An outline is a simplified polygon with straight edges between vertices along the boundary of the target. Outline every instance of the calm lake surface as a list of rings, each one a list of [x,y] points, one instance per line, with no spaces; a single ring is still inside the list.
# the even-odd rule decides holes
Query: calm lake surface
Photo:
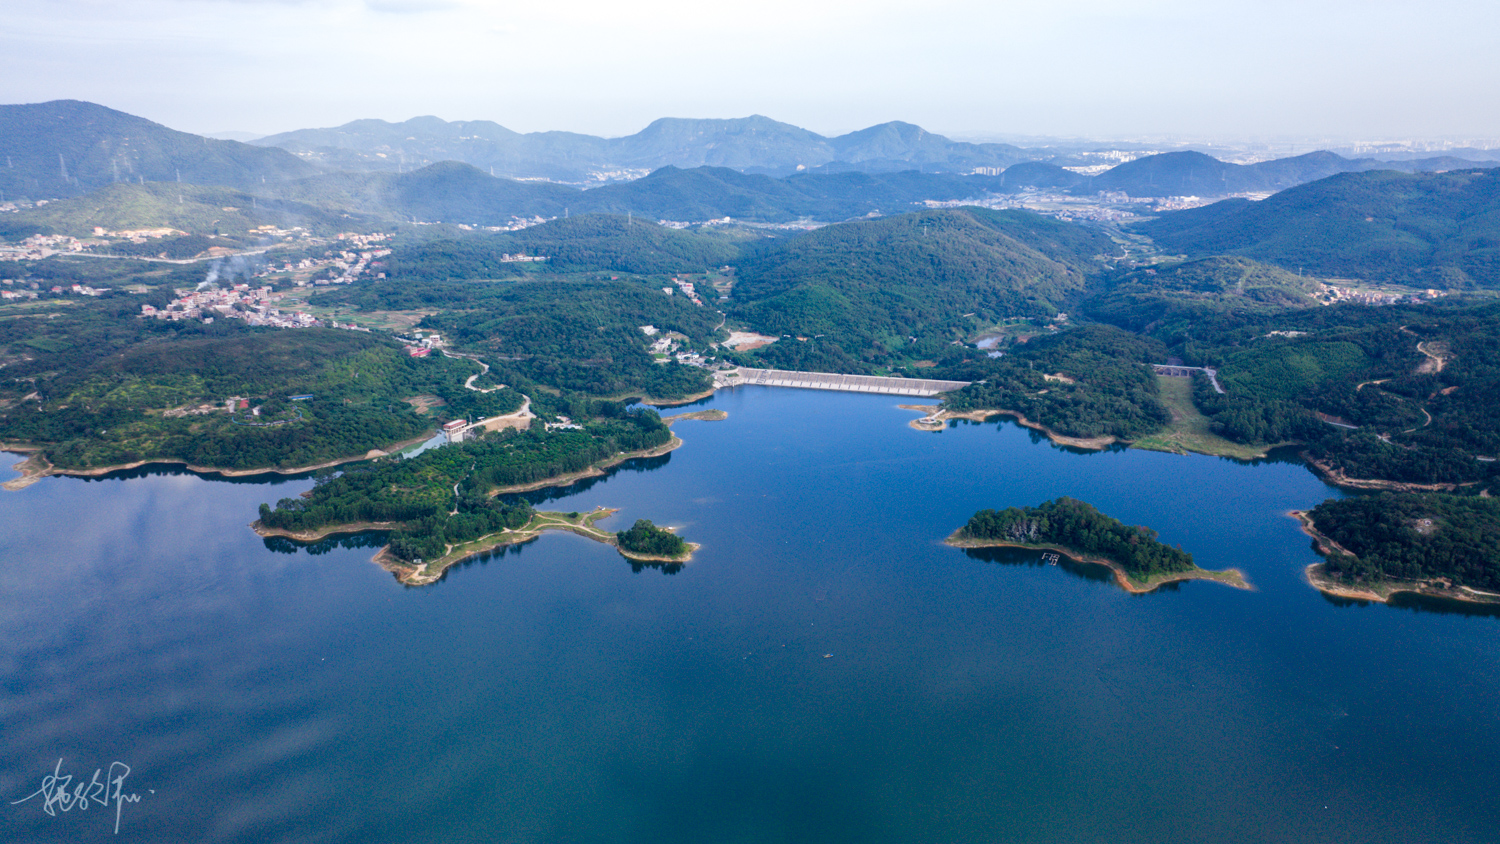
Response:
[[[1244,463],[1142,452],[1066,453],[1007,422],[916,432],[894,397],[742,387],[701,404],[729,411],[728,421],[678,423],[685,446],[539,503],[545,509],[622,508],[606,528],[650,517],[704,546],[679,573],[634,568],[611,548],[560,533],[458,568],[434,587],[406,589],[369,561],[373,547],[275,551],[247,528],[259,505],[304,491],[311,480],[239,484],[175,473],[91,481],[53,477],[0,499],[0,829],[4,841],[294,842],[1492,842],[1500,840],[1500,618],[1422,607],[1335,604],[1304,584],[1301,570],[1317,558],[1287,512],[1339,494],[1294,462]],[[963,552],[940,543],[978,508],[1033,504],[1061,495],[1078,497],[1127,522],[1152,526],[1207,568],[1240,567],[1257,592],[1200,582],[1133,597],[1086,569],[1039,565],[1036,553]],[[138,804],[108,805],[46,815],[38,791],[59,760],[75,782],[121,761]]]

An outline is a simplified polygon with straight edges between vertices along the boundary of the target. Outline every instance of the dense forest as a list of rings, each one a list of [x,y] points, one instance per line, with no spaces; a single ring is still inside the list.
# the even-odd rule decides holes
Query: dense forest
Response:
[[[656,557],[679,558],[685,556],[690,550],[687,543],[671,531],[657,527],[650,520],[638,519],[630,529],[617,533],[617,541],[622,549],[632,553]]]
[[[1387,170],[1343,174],[1287,189],[1261,202],[1233,198],[1200,208],[1174,212],[1140,224],[1139,228],[1165,248],[1195,256],[1234,254],[1272,263],[1288,270],[1324,276],[1398,282],[1424,288],[1500,287],[1500,169],[1473,169],[1436,173],[1408,174]]]
[[[647,325],[683,334],[702,347],[711,342],[722,317],[717,311],[695,305],[681,296],[665,296],[660,289],[638,281],[605,279],[559,280],[550,279],[510,283],[376,281],[319,295],[316,302],[349,304],[370,310],[441,309],[421,322],[418,327],[440,331],[451,343],[483,354],[494,363],[542,386],[603,396],[633,394],[665,398],[683,396],[709,389],[707,371],[670,362],[658,364],[647,351],[649,340],[640,328]]]
[[[1340,544],[1351,554],[1328,554],[1324,571],[1331,577],[1352,584],[1373,584],[1393,580],[1413,581],[1447,577],[1453,584],[1488,591],[1500,590],[1500,499],[1425,493],[1386,493],[1324,501],[1309,513],[1317,530]]]
[[[517,275],[523,267],[544,272],[606,271],[639,274],[668,274],[680,272],[702,272],[734,261],[740,249],[728,237],[663,227],[651,220],[607,215],[588,215],[555,220],[512,232],[440,241],[398,249],[388,259],[389,274],[394,278],[435,280],[508,278]],[[504,254],[547,257],[541,264],[502,262]]]
[[[1133,577],[1142,578],[1156,574],[1189,571],[1194,568],[1191,554],[1159,542],[1155,531],[1145,527],[1129,526],[1101,513],[1085,502],[1063,497],[1034,507],[1010,508],[1000,511],[988,509],[977,512],[955,537],[962,540],[995,541],[1037,546],[1054,545],[1079,553],[1099,555],[1117,564]]]
[[[527,522],[531,508],[490,494],[495,488],[527,484],[584,469],[621,453],[656,448],[671,441],[671,432],[653,411],[628,412],[618,403],[594,403],[601,415],[587,422],[582,430],[547,432],[539,426],[526,431],[504,431],[473,441],[429,450],[411,459],[383,459],[353,468],[316,486],[308,498],[284,498],[273,507],[262,504],[259,523],[268,528],[302,531],[363,522],[400,523],[390,542],[391,553],[404,560],[433,559],[446,552],[446,547]]]
[[[1086,326],[1041,337],[1015,347],[1002,358],[981,357],[931,371],[935,376],[976,382],[946,396],[943,406],[949,410],[1000,409],[1015,411],[1060,434],[1078,438],[1111,437],[1129,440],[1152,433],[1172,418],[1160,401],[1156,378],[1148,364],[1164,359],[1165,349],[1157,342],[1104,326]]]
[[[225,469],[285,468],[356,456],[429,431],[437,420],[420,415],[402,399],[426,393],[441,397],[452,415],[493,415],[515,409],[521,399],[511,390],[482,393],[461,389],[464,379],[478,368],[471,362],[440,357],[410,358],[395,341],[374,334],[316,329],[289,331],[250,328],[231,322],[210,325],[145,321],[110,310],[107,301],[94,308],[75,306],[52,319],[42,316],[0,319],[0,440],[41,446],[47,459],[61,468],[84,469],[141,461],[179,461]],[[248,409],[232,413],[225,406],[230,397],[246,398]]]
[[[826,227],[785,241],[769,242],[747,252],[739,264],[732,315],[768,333],[827,338],[855,359],[879,364],[909,356],[908,343],[945,344],[965,337],[980,322],[1018,316],[1052,317],[1087,286],[1088,276],[1101,268],[1098,258],[1117,250],[1104,234],[1029,213],[965,209],[924,212]]]

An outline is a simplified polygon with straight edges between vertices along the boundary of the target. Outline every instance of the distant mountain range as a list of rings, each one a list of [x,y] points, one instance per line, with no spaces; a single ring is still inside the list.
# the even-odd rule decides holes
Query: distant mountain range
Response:
[[[0,190],[6,198],[49,198],[77,196],[116,182],[180,182],[247,189],[266,183],[314,175],[318,168],[281,149],[250,146],[236,141],[218,140],[173,130],[148,120],[91,103],[69,100],[38,104],[0,105]]]
[[[978,168],[1001,168],[1036,157],[1039,153],[1006,144],[956,142],[908,123],[890,122],[831,138],[759,115],[736,119],[658,119],[636,134],[612,139],[566,132],[517,133],[490,121],[445,121],[428,115],[397,123],[363,119],[334,128],[297,130],[254,140],[256,146],[282,148],[330,170],[409,170],[445,160],[462,161],[500,176],[582,183],[608,181],[632,170],[636,176],[668,165],[683,168],[711,166],[778,175],[811,170],[878,172],[909,170],[968,173]]]
[[[1095,176],[1085,176],[1045,162],[1025,162],[1003,171],[1000,190],[1013,191],[1023,186],[1055,189],[1077,194],[1091,194],[1101,191],[1119,191],[1134,197],[1198,196],[1216,197],[1247,193],[1271,193],[1340,173],[1385,170],[1405,172],[1433,172],[1473,168],[1498,162],[1478,162],[1446,156],[1390,162],[1371,159],[1350,159],[1325,151],[1245,165],[1224,162],[1199,152],[1181,151],[1146,156],[1123,163]]]
[[[508,223],[511,218],[601,212],[690,221],[724,218],[779,223],[804,217],[827,221],[906,212],[924,200],[955,201],[1032,187],[1084,195],[1113,190],[1139,197],[1275,192],[1340,173],[1379,170],[1422,172],[1473,168],[1476,162],[1448,157],[1386,162],[1321,152],[1247,165],[1227,163],[1195,151],[1147,155],[1090,177],[1039,159],[1074,160],[1003,144],[959,143],[906,123],[889,123],[831,138],[760,116],[731,120],[661,119],[635,135],[611,139],[564,132],[516,133],[490,122],[447,122],[430,116],[397,123],[366,119],[332,129],[310,129],[259,139],[255,145],[188,134],[99,105],[67,100],[0,108],[0,198],[75,198],[115,183],[175,183],[225,187],[326,209],[398,219],[488,225]],[[604,185],[580,191],[578,183]]]
[[[492,177],[472,166],[450,160],[409,173],[335,173],[265,187],[264,194],[300,202],[399,219],[487,225],[509,224],[514,217],[549,217],[598,212],[672,220],[699,221],[729,217],[743,221],[778,223],[805,218],[829,221],[910,211],[922,200],[959,200],[982,196],[999,188],[999,177],[907,172],[875,174],[853,173],[810,173],[781,178],[710,166],[682,169],[668,165],[640,179],[587,190],[544,182],[521,181]]]

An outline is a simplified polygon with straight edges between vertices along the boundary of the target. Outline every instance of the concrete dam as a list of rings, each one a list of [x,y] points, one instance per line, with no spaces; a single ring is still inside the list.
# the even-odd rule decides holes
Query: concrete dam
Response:
[[[967,386],[971,382],[843,374],[742,368],[714,373],[715,387],[722,387],[742,384],[858,392],[919,397],[928,397]]]

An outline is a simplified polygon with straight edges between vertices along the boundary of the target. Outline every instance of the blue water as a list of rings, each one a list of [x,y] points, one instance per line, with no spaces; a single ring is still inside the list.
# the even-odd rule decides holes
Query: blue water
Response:
[[[435,587],[406,589],[369,561],[371,547],[277,553],[247,528],[258,505],[308,489],[311,479],[239,484],[172,473],[95,481],[52,477],[0,500],[0,838],[6,841],[993,842],[1488,842],[1500,840],[1500,618],[1441,610],[1333,603],[1306,585],[1301,570],[1316,558],[1287,512],[1338,494],[1295,462],[1244,463],[1142,452],[1066,453],[1005,422],[918,433],[892,397],[742,387],[703,404],[729,411],[728,421],[679,423],[685,445],[664,459],[637,462],[540,504],[548,509],[622,508],[606,525],[620,529],[643,517],[676,527],[703,548],[679,573],[633,567],[609,548],[562,533],[454,569]],[[1133,597],[1085,569],[1039,565],[1033,553],[962,552],[939,542],[977,509],[1036,503],[1060,495],[1079,497],[1128,522],[1150,525],[1210,568],[1241,567],[1257,591],[1200,582]],[[33,794],[58,761],[84,779],[115,760],[131,766],[117,840],[113,805],[47,816]]]

